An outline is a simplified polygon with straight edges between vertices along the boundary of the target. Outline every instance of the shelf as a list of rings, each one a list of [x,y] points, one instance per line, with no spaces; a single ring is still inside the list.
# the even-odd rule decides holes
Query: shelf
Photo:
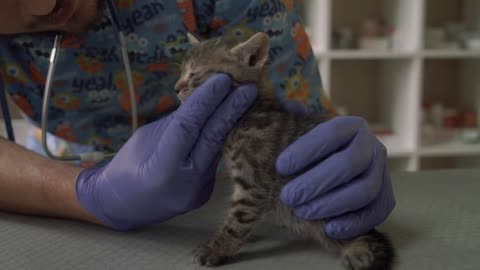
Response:
[[[480,167],[480,145],[472,145],[457,143],[430,145],[426,141],[422,142],[422,104],[430,105],[442,104],[448,114],[454,109],[469,111],[480,109],[480,50],[472,50],[460,48],[433,49],[439,44],[427,42],[427,28],[449,26],[445,36],[449,40],[458,40],[453,22],[463,22],[469,31],[480,30],[480,1],[476,0],[341,0],[314,0],[305,2],[311,5],[307,8],[314,51],[318,62],[324,88],[332,104],[341,109],[348,114],[362,117],[370,123],[380,124],[391,133],[379,131],[376,136],[387,146],[389,163],[396,169],[416,170],[430,167]],[[390,50],[372,50],[360,49],[359,41],[366,29],[364,23],[367,18],[373,19],[383,18],[386,23],[395,27]],[[343,39],[339,39],[339,33],[343,33]]]
[[[448,58],[455,59],[461,59],[466,58],[464,59],[479,58],[480,60],[480,50],[460,50],[462,49],[454,50],[438,50],[432,49],[430,50],[425,50],[421,52],[421,54],[424,58],[439,59],[444,59]]]
[[[319,59],[325,58],[336,59],[349,59],[347,60],[354,59],[406,59],[414,57],[414,53],[394,51],[385,50],[385,51],[361,50],[335,50],[328,52],[320,52],[316,54]]]
[[[417,161],[408,157],[390,157],[387,161],[388,170],[391,172],[398,172],[413,171],[417,170]]]
[[[419,161],[420,161],[420,168],[423,170],[431,170],[460,169],[467,169],[478,168],[478,164],[480,163],[480,156],[431,156],[429,157],[421,157]]]
[[[428,157],[452,156],[480,156],[480,144],[466,144],[459,142],[454,141],[442,144],[430,145],[421,147],[419,153],[421,156]]]
[[[395,32],[392,45],[395,50],[400,51],[411,51],[420,46],[420,30],[417,26],[421,24],[422,5],[420,1],[416,0],[366,0],[362,1],[354,0],[331,0],[327,1],[323,0],[324,4],[318,8],[329,9],[330,13],[326,19],[328,24],[328,29],[322,29],[317,25],[318,33],[324,34],[324,40],[318,38],[322,48],[344,48],[349,47],[356,48],[360,47],[359,41],[366,28],[364,23],[366,19],[382,19],[386,24],[395,28]],[[343,30],[341,29],[350,31],[351,40],[350,45],[340,46],[333,37],[333,32]],[[314,18],[312,11],[310,17]],[[371,33],[376,30],[368,31]]]
[[[447,50],[439,49],[430,49],[432,50],[427,50],[411,52],[390,51],[356,50],[335,50],[324,52],[315,51],[318,60],[326,59],[339,60],[345,59],[347,60],[364,59],[368,60],[385,59],[405,59],[414,58],[437,59],[480,59],[480,50],[464,50],[460,49],[456,50],[446,49]]]
[[[387,153],[388,157],[407,157],[412,154],[414,153],[413,149],[407,147],[401,137],[397,136],[377,136],[378,139],[384,144],[387,149]]]

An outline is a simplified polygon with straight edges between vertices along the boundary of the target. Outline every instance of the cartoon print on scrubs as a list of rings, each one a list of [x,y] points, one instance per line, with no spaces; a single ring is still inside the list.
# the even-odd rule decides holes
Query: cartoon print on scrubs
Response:
[[[294,0],[284,0],[282,1],[284,5],[287,10],[287,11],[291,11],[294,7]]]
[[[255,32],[246,25],[246,21],[242,21],[238,26],[233,27],[224,33],[225,38],[230,39],[234,39],[245,40],[249,37],[252,36]]]
[[[128,51],[134,77],[140,124],[144,124],[158,119],[177,107],[179,103],[173,88],[179,76],[175,59],[190,46],[186,36],[186,32],[194,32],[197,36],[210,37],[224,35],[246,39],[254,33],[264,31],[273,39],[269,53],[271,70],[270,77],[275,89],[277,98],[284,104],[292,105],[303,112],[325,111],[329,102],[323,94],[318,68],[307,36],[292,0],[251,0],[245,1],[225,0],[116,0],[122,25],[126,32]],[[49,133],[83,144],[95,143],[97,150],[117,151],[131,134],[130,98],[116,35],[108,18],[104,17],[84,36],[66,36],[62,42],[49,107]],[[44,84],[48,68],[50,52],[53,44],[54,35],[49,33],[0,36],[0,77],[7,91],[19,107],[36,123],[40,123]]]
[[[94,91],[96,90],[88,92],[88,95],[86,101],[92,108],[106,108],[110,106],[114,106],[112,97],[114,96],[113,90],[105,89],[101,89],[103,90]]]
[[[138,36],[136,33],[129,33],[127,37],[127,47],[129,48],[129,52],[138,53],[145,53],[148,47],[149,42],[147,38]]]
[[[304,104],[308,103],[310,95],[310,87],[307,80],[299,70],[295,70],[291,76],[286,79],[286,85],[284,86],[286,90],[287,99],[293,101],[298,101]]]
[[[194,6],[192,0],[177,0],[179,11],[182,16],[183,21],[188,32],[193,32],[196,30],[197,26],[195,18]]]
[[[120,10],[124,10],[132,7],[134,3],[134,0],[115,0],[116,3],[119,9]]]
[[[33,109],[31,104],[32,104],[28,99],[28,97],[20,95],[13,95],[12,98],[13,101],[18,107],[26,116],[31,117],[33,116]]]
[[[3,85],[4,85],[8,87],[16,83],[24,84],[27,83],[28,78],[27,77],[21,66],[15,63],[7,63],[0,65],[0,76],[2,80]]]
[[[270,38],[270,42],[275,45],[278,45],[278,42],[283,40],[283,36],[285,33],[285,24],[288,23],[287,19],[287,15],[289,15],[285,12],[277,12],[272,16],[268,16],[264,18],[263,19],[263,27],[264,25],[263,31],[268,34]]]

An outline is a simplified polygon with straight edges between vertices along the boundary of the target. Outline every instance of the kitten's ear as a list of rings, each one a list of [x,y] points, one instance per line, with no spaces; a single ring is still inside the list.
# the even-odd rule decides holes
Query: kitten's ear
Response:
[[[238,57],[247,64],[252,67],[260,67],[264,66],[268,59],[270,46],[269,43],[269,36],[265,33],[260,32],[255,34],[251,38],[244,42],[238,45],[231,49],[231,52]]]
[[[199,39],[192,34],[191,33],[187,33],[187,36],[189,41],[191,45],[198,45],[200,43]]]

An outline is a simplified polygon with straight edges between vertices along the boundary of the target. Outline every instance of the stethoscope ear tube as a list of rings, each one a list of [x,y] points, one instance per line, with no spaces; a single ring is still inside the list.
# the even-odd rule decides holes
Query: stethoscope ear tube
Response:
[[[97,163],[105,159],[114,155],[102,152],[97,152],[85,153],[80,155],[64,156],[57,156],[51,152],[48,146],[47,140],[48,116],[48,106],[51,93],[50,94],[51,90],[55,73],[55,69],[56,65],[61,42],[64,37],[60,34],[55,36],[54,44],[51,52],[50,63],[49,67],[45,86],[43,102],[42,111],[41,127],[42,141],[42,146],[45,153],[49,158],[59,161],[67,162],[78,161],[89,161]]]
[[[113,26],[117,32],[122,32],[123,27],[122,26],[119,16],[118,17],[119,12],[115,3],[114,4],[114,0],[106,0],[107,7],[111,18],[112,20]]]
[[[61,157],[57,156],[51,152],[48,146],[47,139],[48,108],[51,90],[55,73],[55,68],[59,51],[61,40],[62,42],[63,37],[60,33],[55,36],[54,44],[51,53],[50,60],[44,92],[44,96],[43,100],[41,122],[41,132],[42,146],[45,153],[49,158],[60,161],[73,161],[80,160],[80,156],[71,156]]]
[[[118,14],[120,13],[116,5],[113,0],[106,0],[107,6],[113,26],[118,35],[118,41],[120,44],[120,52],[122,56],[122,60],[124,67],[130,97],[132,117],[132,135],[138,127],[138,115],[135,95],[135,91],[132,72],[126,42],[123,25]]]
[[[3,84],[1,80],[0,81],[0,105],[5,123],[7,134],[8,139],[13,142],[15,142],[15,138],[13,128],[11,116],[10,114],[6,96],[5,89],[3,88]]]
[[[60,47],[63,36],[59,33],[55,38],[53,48],[51,54],[49,67],[45,86],[42,110],[41,128],[42,134],[42,146],[46,155],[52,159],[60,161],[89,161],[98,162],[106,158],[113,157],[115,153],[96,152],[86,153],[80,155],[64,156],[60,157],[55,155],[49,150],[47,142],[48,112],[48,106],[55,72],[55,68]],[[113,26],[117,32],[120,45],[120,51],[126,75],[131,104],[132,126],[132,135],[138,127],[138,116],[135,91],[133,77],[128,54],[125,38],[120,20],[118,16],[118,10],[112,0],[106,0],[111,17]]]

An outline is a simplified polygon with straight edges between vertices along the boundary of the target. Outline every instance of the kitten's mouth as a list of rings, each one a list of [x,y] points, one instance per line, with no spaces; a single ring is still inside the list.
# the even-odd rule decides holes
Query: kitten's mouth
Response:
[[[175,91],[177,96],[182,102],[189,96],[188,92],[188,88],[183,88]]]

